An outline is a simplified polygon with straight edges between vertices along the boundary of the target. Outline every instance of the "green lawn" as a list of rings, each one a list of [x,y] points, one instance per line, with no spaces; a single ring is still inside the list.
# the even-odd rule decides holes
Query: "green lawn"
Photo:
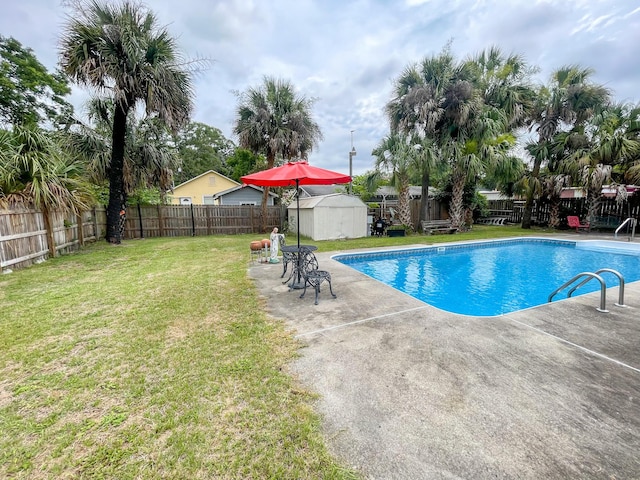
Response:
[[[260,235],[132,240],[115,247],[101,242],[76,253],[0,277],[0,478],[30,478],[204,479],[217,478],[329,479],[356,478],[354,474],[329,455],[322,435],[319,417],[313,412],[314,395],[301,386],[287,369],[300,347],[283,323],[268,317],[247,273],[250,242]],[[348,241],[314,242],[323,251],[528,234],[519,228],[479,226],[467,234],[389,238],[368,238]]]

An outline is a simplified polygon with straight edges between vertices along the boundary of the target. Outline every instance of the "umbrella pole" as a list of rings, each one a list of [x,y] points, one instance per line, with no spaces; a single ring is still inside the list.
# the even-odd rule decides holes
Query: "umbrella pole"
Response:
[[[296,179],[296,189],[297,209],[297,242],[298,250],[300,247],[300,232],[299,228],[300,224],[299,217],[299,181],[300,180]]]
[[[296,179],[296,190],[297,212],[297,245],[298,249],[297,260],[298,265],[297,266],[297,288],[301,288],[301,263],[300,240],[300,229],[299,206],[299,179]]]

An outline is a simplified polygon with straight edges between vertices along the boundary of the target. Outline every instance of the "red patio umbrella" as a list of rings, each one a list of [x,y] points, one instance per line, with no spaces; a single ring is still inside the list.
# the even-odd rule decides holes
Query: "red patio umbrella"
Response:
[[[298,249],[300,246],[299,215],[299,185],[323,185],[342,184],[351,182],[352,178],[348,175],[314,166],[303,160],[290,162],[280,166],[241,177],[242,182],[245,184],[267,187],[275,187],[296,186],[297,212],[297,239]]]

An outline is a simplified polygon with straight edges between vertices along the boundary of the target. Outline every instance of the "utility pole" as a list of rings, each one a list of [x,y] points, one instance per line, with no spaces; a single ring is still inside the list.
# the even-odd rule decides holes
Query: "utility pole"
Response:
[[[353,132],[356,130],[351,130],[351,149],[349,153],[349,174],[351,178],[353,176],[352,169],[352,160],[355,155],[356,157],[356,151],[353,145]],[[349,193],[351,196],[352,192],[352,185],[353,181],[351,180],[349,184]]]

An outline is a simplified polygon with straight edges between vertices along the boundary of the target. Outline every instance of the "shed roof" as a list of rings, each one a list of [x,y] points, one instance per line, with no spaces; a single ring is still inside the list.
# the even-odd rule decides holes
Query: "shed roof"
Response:
[[[311,209],[319,206],[324,207],[344,208],[347,207],[362,207],[366,208],[366,206],[361,199],[356,196],[336,193],[328,195],[303,198],[300,198],[299,204],[301,209]],[[292,202],[288,207],[293,209],[297,208],[296,202]]]
[[[317,196],[321,196],[333,194],[338,193],[341,186],[337,185],[301,185],[300,188],[304,194],[300,197],[302,198],[306,196],[312,197]]]

